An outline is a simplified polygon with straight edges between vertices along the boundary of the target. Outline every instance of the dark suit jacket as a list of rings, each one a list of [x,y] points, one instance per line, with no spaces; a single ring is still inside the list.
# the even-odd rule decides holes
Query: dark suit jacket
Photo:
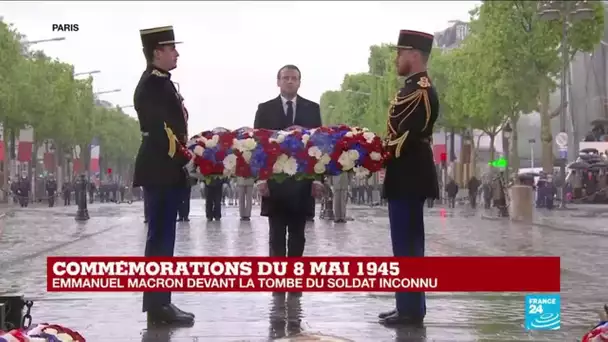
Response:
[[[178,143],[186,143],[187,125],[181,97],[170,80],[171,75],[167,72],[153,67],[149,67],[143,73],[134,93],[134,106],[137,112],[142,134],[142,142],[135,163],[133,186],[186,186],[186,175],[183,167],[189,161],[177,152]],[[175,144],[176,150],[174,154],[170,156],[170,140],[176,140]]]
[[[299,217],[304,218],[311,215],[310,210],[314,200],[311,194],[312,181],[297,181],[293,179],[288,179],[279,184],[273,181],[268,182],[270,196],[262,198],[261,216],[282,216]],[[305,128],[314,128],[322,126],[319,104],[298,96],[296,100],[295,115],[294,124],[288,122],[280,96],[269,101],[260,104],[256,113],[254,124],[254,128],[260,128],[276,130],[284,129],[294,125],[301,126]]]

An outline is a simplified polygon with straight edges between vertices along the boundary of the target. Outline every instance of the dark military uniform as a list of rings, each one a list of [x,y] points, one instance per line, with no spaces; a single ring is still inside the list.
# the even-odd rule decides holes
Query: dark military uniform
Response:
[[[179,153],[179,144],[186,143],[186,120],[182,101],[172,81],[168,71],[149,65],[142,75],[134,93],[134,106],[137,112],[142,134],[142,141],[135,164],[133,187],[143,186],[148,216],[148,231],[145,252],[146,257],[172,257],[174,253],[176,222],[176,216],[186,182],[186,174],[184,168],[188,160]],[[192,323],[193,315],[182,311],[171,304],[171,292],[162,293],[144,293],[143,304],[143,311],[148,313],[148,320],[169,323]],[[175,44],[173,29],[169,26],[140,31],[144,49],[153,49],[164,44]]]
[[[391,156],[387,162],[383,193],[388,202],[390,227],[393,253],[395,257],[423,257],[425,253],[425,236],[423,216],[424,201],[429,198],[438,198],[439,190],[431,143],[433,127],[438,115],[439,105],[438,97],[426,71],[409,76],[391,104],[387,121],[387,135],[386,146]],[[421,323],[426,313],[425,294],[418,292],[396,292],[396,310],[381,314],[384,323],[396,324]],[[405,30],[400,32],[398,49],[414,49],[430,53],[434,36],[425,33]]]

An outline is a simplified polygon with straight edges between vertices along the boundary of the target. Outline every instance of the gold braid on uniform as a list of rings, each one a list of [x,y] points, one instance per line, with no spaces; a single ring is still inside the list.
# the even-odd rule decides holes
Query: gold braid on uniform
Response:
[[[164,124],[164,129],[167,135],[168,140],[169,144],[168,155],[172,158],[173,158],[176,152],[177,146],[175,144],[180,143],[178,139],[173,132],[171,128],[167,126],[166,121]]]
[[[425,124],[422,130],[426,129],[430,120],[431,111],[428,93],[426,89],[422,88],[417,90],[411,94],[404,96],[396,96],[389,107],[387,122],[387,146],[395,146],[395,156],[396,158],[400,157],[402,147],[409,134],[409,130],[404,132],[401,136],[397,137],[398,133],[398,129],[413,112],[417,108],[421,101],[424,101],[425,109],[426,113]],[[390,119],[401,118],[397,127],[393,127]],[[404,106],[404,109],[398,113],[394,113],[396,106]]]

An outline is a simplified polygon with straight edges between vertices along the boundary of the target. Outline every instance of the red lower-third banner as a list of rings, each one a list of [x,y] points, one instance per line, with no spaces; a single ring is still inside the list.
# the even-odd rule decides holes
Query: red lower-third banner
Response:
[[[258,257],[185,257],[163,258],[128,257],[49,257],[47,267],[47,291],[69,292],[81,291],[102,292],[133,292],[182,291],[219,292],[243,291],[262,292],[271,291],[334,292],[369,292],[420,291],[443,292],[560,292],[560,257],[436,257],[414,258],[379,257],[310,257],[297,259]]]

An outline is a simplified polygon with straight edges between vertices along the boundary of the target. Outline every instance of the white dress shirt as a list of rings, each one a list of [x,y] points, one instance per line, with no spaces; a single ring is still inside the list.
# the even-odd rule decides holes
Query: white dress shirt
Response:
[[[293,115],[293,120],[292,124],[295,123],[296,113],[296,109],[297,95],[290,101],[292,101]],[[287,115],[287,111],[288,107],[287,103],[288,99],[287,99],[281,95],[281,99],[284,111],[284,114]]]

